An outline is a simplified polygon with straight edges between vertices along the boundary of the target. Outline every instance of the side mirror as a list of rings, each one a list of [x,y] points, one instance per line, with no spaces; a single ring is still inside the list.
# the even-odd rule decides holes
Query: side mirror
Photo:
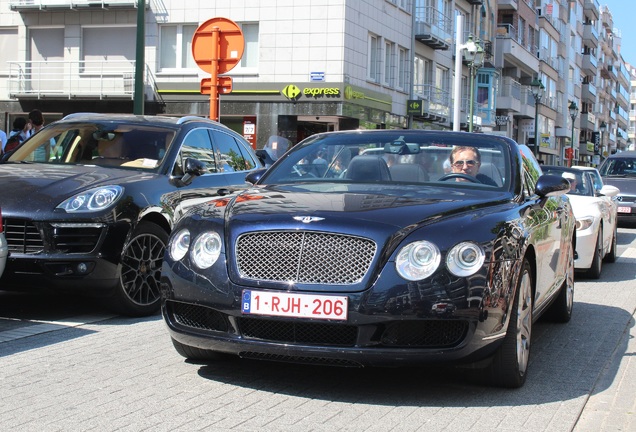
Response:
[[[267,170],[266,168],[262,168],[253,171],[247,174],[245,178],[246,182],[251,183],[249,184],[254,184],[259,181],[262,176]]]
[[[599,191],[600,194],[604,196],[613,197],[619,194],[621,190],[614,186],[608,185],[604,185]]]
[[[184,184],[188,184],[192,182],[193,177],[202,175],[207,171],[205,165],[200,161],[196,159],[192,158],[186,158],[184,162],[184,174],[181,180]]]
[[[570,190],[570,184],[568,180],[560,176],[549,174],[545,174],[541,176],[538,179],[535,191],[541,198],[548,197],[559,196],[564,194]]]

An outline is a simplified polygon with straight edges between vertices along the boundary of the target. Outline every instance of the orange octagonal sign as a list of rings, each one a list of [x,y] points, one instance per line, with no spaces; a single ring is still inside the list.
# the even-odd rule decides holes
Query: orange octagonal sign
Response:
[[[212,74],[222,74],[227,72],[233,68],[240,60],[244,51],[244,38],[241,29],[236,23],[229,19],[220,17],[216,17],[208,20],[200,25],[197,29],[192,40],[192,52],[194,60],[201,69]]]

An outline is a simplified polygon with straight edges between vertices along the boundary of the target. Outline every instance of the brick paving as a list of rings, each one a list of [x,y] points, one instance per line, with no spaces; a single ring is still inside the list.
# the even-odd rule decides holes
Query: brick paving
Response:
[[[118,318],[98,310],[58,320],[39,320],[32,316],[23,323],[24,335],[16,333],[20,326],[15,316],[0,321],[0,430],[32,431],[428,431],[622,431],[635,430],[636,350],[634,315],[636,308],[636,249],[621,247],[618,261],[605,267],[601,281],[577,280],[574,317],[567,326],[540,322],[534,326],[534,343],[528,380],[521,390],[507,390],[471,384],[452,369],[426,367],[418,369],[347,369],[279,364],[240,360],[224,360],[205,365],[185,361],[173,348],[160,316],[137,319]]]

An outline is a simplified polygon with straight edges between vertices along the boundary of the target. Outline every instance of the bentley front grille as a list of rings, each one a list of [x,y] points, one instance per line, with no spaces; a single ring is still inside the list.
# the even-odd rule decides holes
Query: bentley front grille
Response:
[[[372,240],[346,235],[315,232],[275,232],[270,231],[244,234],[238,238],[236,246],[236,260],[239,273],[243,278],[254,280],[305,283],[310,284],[355,284],[361,281],[369,269],[376,251],[376,245]]]

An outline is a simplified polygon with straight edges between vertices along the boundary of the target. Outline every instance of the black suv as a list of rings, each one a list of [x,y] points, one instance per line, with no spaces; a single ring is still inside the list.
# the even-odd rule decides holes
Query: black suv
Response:
[[[240,135],[220,123],[199,117],[171,117],[98,114],[73,114],[47,126],[5,157],[0,167],[0,200],[5,234],[10,254],[0,285],[3,290],[43,287],[103,296],[119,312],[133,316],[142,316],[156,312],[160,304],[160,270],[166,244],[173,225],[189,206],[246,188],[245,175],[262,166],[248,142]]]

